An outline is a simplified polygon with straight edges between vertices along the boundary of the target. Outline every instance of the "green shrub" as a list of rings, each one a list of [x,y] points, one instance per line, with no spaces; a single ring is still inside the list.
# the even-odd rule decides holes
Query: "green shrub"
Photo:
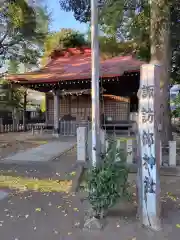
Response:
[[[102,218],[105,214],[109,208],[113,207],[118,201],[125,198],[130,200],[130,195],[128,191],[128,169],[126,163],[126,157],[121,153],[119,149],[117,150],[116,146],[117,144],[115,140],[113,143],[111,143],[107,152],[102,158],[101,163],[96,167],[91,167],[88,172],[88,177],[87,181],[89,196],[88,194],[88,199],[92,207],[94,214],[95,218]]]

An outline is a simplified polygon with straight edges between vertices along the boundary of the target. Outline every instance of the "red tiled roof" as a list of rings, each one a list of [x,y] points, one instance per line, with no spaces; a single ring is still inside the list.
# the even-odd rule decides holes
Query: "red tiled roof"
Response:
[[[74,80],[87,79],[91,79],[91,49],[87,48],[79,49],[70,48],[65,51],[62,51],[55,54],[47,65],[42,69],[32,72],[16,75],[10,75],[6,78],[11,81],[17,81],[24,82],[28,81],[30,83],[53,83],[65,80]],[[108,77],[112,77],[121,76],[125,72],[130,72],[139,71],[140,67],[143,63],[142,61],[135,59],[131,56],[120,56],[105,60],[100,60],[100,77],[104,78]]]

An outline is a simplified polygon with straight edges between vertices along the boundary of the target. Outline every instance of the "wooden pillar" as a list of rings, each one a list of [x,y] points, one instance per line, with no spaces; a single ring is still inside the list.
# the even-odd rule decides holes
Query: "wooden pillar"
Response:
[[[140,165],[139,163],[140,169],[139,168],[140,176],[140,187],[139,192],[141,191],[140,195],[141,197],[140,202],[141,210],[140,208],[141,220],[143,225],[150,228],[154,230],[160,230],[160,181],[159,177],[160,157],[160,135],[158,131],[159,127],[160,99],[159,101],[160,93],[160,77],[161,67],[153,64],[146,64],[142,66],[141,71],[140,87],[139,96],[139,131]]]
[[[60,104],[60,95],[59,91],[55,90],[57,91],[53,91],[54,99],[54,132],[53,130],[54,135],[58,136],[60,132],[59,129],[59,120]]]
[[[47,127],[48,125],[48,106],[49,108],[48,103],[48,95],[49,94],[45,93],[45,123]]]

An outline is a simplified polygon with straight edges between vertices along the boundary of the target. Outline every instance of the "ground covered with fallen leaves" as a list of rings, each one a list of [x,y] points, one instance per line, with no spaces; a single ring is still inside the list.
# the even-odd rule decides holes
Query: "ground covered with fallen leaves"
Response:
[[[0,240],[30,240],[34,239],[41,240],[90,240],[94,239],[103,240],[145,240],[153,240],[151,239],[163,240],[168,239],[175,240],[179,239],[180,229],[180,177],[161,177],[162,193],[161,199],[162,207],[162,231],[155,233],[141,228],[136,217],[136,204],[129,204],[125,203],[117,206],[109,212],[106,224],[104,230],[100,232],[91,232],[83,231],[84,217],[88,206],[87,201],[81,201],[82,193],[72,193],[71,187],[76,176],[76,152],[70,152],[53,161],[48,163],[14,164],[10,164],[0,163]],[[135,175],[131,174],[130,179],[135,193],[135,187],[134,183]]]

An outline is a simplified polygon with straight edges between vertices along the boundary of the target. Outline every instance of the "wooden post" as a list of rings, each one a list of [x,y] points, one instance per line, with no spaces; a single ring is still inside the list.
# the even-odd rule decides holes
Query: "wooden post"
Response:
[[[53,94],[54,92],[54,130],[53,134],[57,137],[58,137],[60,132],[59,131],[59,119],[60,103],[60,96],[58,91],[54,91]]]
[[[49,108],[48,103],[48,95],[49,94],[45,93],[45,110],[46,108],[45,113],[45,123],[47,127],[48,125],[48,106]]]
[[[43,126],[40,126],[40,135],[43,135]]]
[[[156,65],[152,64],[146,64],[141,66],[141,73],[139,97],[139,122],[140,152],[140,178],[141,204],[140,202],[141,210],[141,224],[154,230],[159,230],[161,225],[160,220],[160,181],[159,177],[160,155],[160,138],[158,130],[160,107],[160,80],[161,66]]]
[[[171,166],[175,167],[176,165],[176,141],[169,141],[169,166]]]
[[[0,132],[3,133],[3,120],[4,119],[0,118]]]
[[[34,126],[32,126],[32,135],[34,135]]]

